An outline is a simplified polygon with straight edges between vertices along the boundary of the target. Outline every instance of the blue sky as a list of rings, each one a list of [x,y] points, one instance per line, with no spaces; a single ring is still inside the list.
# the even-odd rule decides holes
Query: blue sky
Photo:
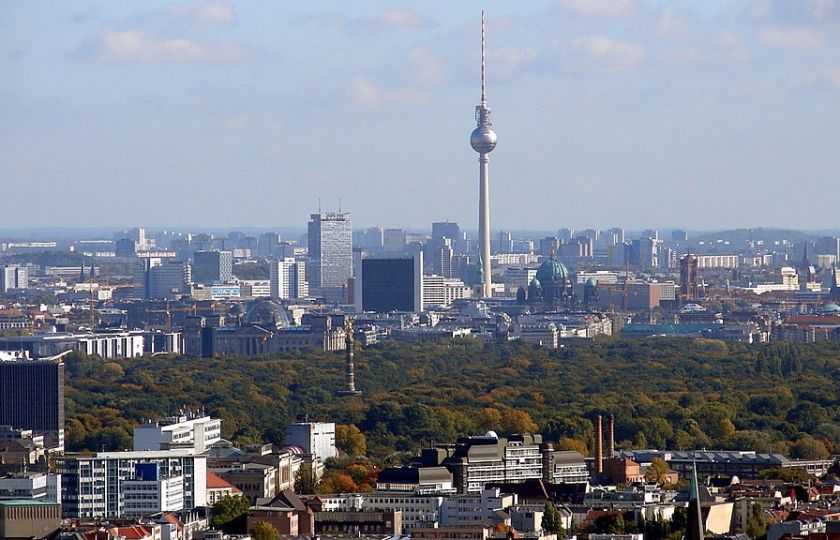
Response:
[[[771,226],[815,229],[837,227],[840,190],[840,0],[735,0],[660,2],[637,0],[553,0],[526,2],[83,2],[3,2],[0,6],[0,226],[302,226],[318,205],[352,211],[354,224],[414,228],[447,218],[473,229],[477,220],[477,161],[467,142],[479,93],[479,10],[487,10],[489,100],[500,143],[491,156],[492,228],[529,229],[624,226],[630,228],[683,226],[694,229]]]

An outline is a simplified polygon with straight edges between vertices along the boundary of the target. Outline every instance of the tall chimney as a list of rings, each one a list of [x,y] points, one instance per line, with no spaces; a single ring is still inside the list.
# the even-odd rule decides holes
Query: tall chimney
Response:
[[[595,470],[598,475],[603,474],[603,434],[602,417],[599,413],[596,418],[595,433]]]
[[[607,457],[611,458],[615,457],[615,438],[614,434],[615,424],[615,419],[612,413],[609,418],[608,429],[608,434]]]

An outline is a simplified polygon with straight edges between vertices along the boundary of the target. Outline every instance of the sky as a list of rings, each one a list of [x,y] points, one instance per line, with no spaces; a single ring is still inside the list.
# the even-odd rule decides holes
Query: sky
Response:
[[[0,227],[302,227],[317,209],[351,211],[354,226],[428,228],[432,221],[455,220],[468,230],[477,227],[478,163],[468,141],[480,92],[480,9],[486,9],[488,99],[499,141],[490,161],[491,228],[512,230],[598,227],[714,229],[769,226],[816,230],[838,227],[840,203],[840,0],[715,0],[666,2],[649,0],[418,1],[194,2],[35,2],[10,0],[0,3]]]

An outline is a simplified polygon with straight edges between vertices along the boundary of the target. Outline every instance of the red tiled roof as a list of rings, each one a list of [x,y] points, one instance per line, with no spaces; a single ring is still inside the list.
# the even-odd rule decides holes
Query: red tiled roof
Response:
[[[114,536],[122,537],[128,540],[143,540],[150,539],[152,536],[150,531],[140,524],[127,527],[115,527],[108,530],[109,535]]]
[[[227,482],[216,474],[208,470],[206,474],[206,487],[209,489],[231,489],[233,493],[238,493],[241,491],[231,484]]]

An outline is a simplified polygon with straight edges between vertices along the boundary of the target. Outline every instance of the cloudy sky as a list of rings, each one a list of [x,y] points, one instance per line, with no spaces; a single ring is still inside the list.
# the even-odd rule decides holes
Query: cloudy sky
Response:
[[[21,0],[0,3],[0,226],[302,226],[316,208],[351,210],[355,224],[416,228],[447,218],[473,229],[477,220],[477,160],[467,141],[479,92],[479,10],[487,9],[489,101],[500,142],[491,159],[492,228],[549,229],[565,226],[685,227],[702,230],[741,226],[778,226],[813,229],[837,227],[840,209],[840,0],[606,0],[363,2],[32,2]]]

